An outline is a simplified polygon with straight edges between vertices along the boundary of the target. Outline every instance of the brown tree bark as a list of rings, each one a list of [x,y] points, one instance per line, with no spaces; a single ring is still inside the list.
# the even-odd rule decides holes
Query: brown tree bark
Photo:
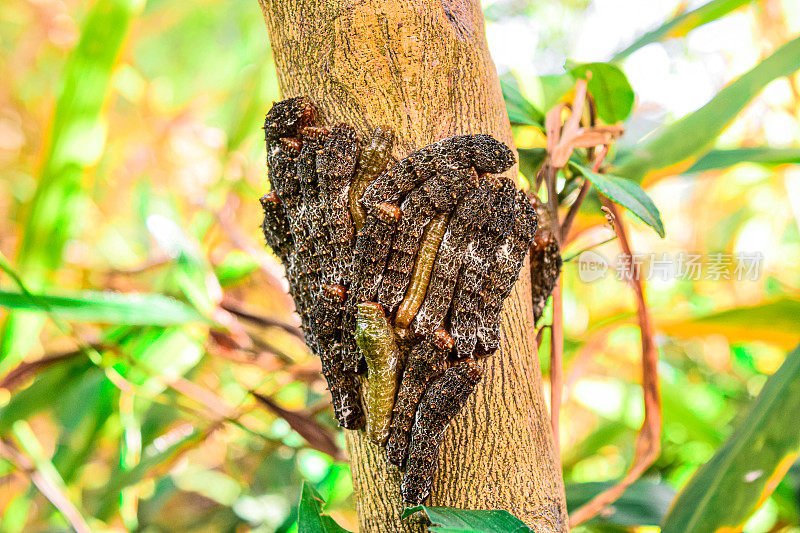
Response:
[[[397,157],[442,138],[465,133],[490,133],[510,146],[514,146],[495,68],[488,52],[480,3],[476,0],[259,0],[271,39],[280,87],[284,97],[306,94],[314,98],[328,124],[343,121],[353,124],[362,136],[378,124],[391,126],[398,134]],[[429,504],[476,509],[505,509],[522,519],[538,533],[559,532],[568,530],[559,461],[555,457],[536,350],[528,275],[522,275],[504,309],[502,350],[482,363],[486,376],[466,406],[446,432]],[[346,432],[361,530],[365,532],[420,531],[420,524],[400,520],[399,472],[389,470],[382,450],[368,442],[360,433]]]

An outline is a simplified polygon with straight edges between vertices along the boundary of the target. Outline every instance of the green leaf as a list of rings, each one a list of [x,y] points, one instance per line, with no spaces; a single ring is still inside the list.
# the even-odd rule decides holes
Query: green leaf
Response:
[[[528,179],[532,181],[545,158],[547,154],[546,148],[531,148],[529,149],[518,149],[519,167],[520,172],[525,175]]]
[[[676,175],[689,168],[702,155],[709,151],[715,140],[749,102],[758,95],[763,88],[773,80],[793,74],[800,66],[800,36],[782,46],[770,56],[723,89],[703,107],[675,122],[661,128],[652,134],[649,141],[640,145],[619,163],[614,174],[639,181],[658,171]]]
[[[79,384],[84,376],[95,368],[89,360],[79,357],[50,368],[41,373],[32,384],[25,389],[14,393],[9,400],[7,404],[0,408],[0,436],[6,435],[10,430],[13,423],[19,420],[24,420],[45,409],[49,409],[73,388]]]
[[[659,321],[659,329],[669,335],[686,338],[715,334],[722,334],[732,342],[762,341],[787,348],[797,345],[800,329],[800,303],[796,299],[785,298],[753,306],[733,308],[684,320],[670,322],[665,320]]]
[[[81,188],[84,169],[97,161],[102,153],[105,140],[105,125],[102,119],[103,106],[108,94],[109,80],[119,52],[132,20],[145,3],[141,0],[97,0],[92,5],[84,21],[78,43],[72,51],[65,65],[59,94],[56,102],[48,141],[35,194],[24,224],[17,261],[27,283],[35,289],[42,287],[48,273],[59,266],[64,245],[75,234],[82,219],[81,210],[85,198]],[[0,358],[5,368],[15,365],[30,348],[44,322],[42,317],[23,313],[11,313],[0,331]]]
[[[198,322],[207,322],[207,319],[194,309],[174,299],[159,294],[138,294],[97,291],[82,291],[77,293],[60,295],[50,294],[33,295],[33,300],[26,294],[14,291],[0,290],[0,306],[13,310],[33,310],[53,313],[66,321],[94,322],[135,325],[148,325],[167,326]]]
[[[329,516],[323,514],[322,509],[324,501],[319,494],[308,481],[304,481],[298,506],[298,533],[349,533],[340,526]]]
[[[606,63],[586,63],[571,69],[570,73],[574,79],[587,79],[587,73],[592,73],[587,85],[588,92],[594,97],[598,116],[606,123],[613,124],[623,121],[629,116],[633,108],[635,97],[634,92],[625,74],[617,66]]]
[[[651,43],[665,39],[684,36],[694,29],[720,18],[740,7],[754,0],[714,0],[690,12],[681,14],[666,22],[659,27],[645,34],[628,47],[618,53],[613,57],[612,62],[618,62],[624,59],[637,50]]]
[[[728,168],[741,163],[755,163],[770,167],[788,164],[800,164],[800,149],[790,148],[750,147],[712,150],[692,165],[686,172],[688,174]]]
[[[531,529],[520,520],[504,510],[472,510],[420,505],[405,509],[401,517],[405,518],[419,511],[423,511],[431,522],[430,531],[440,533],[493,533],[497,532],[522,533],[534,533]]]
[[[665,231],[659,210],[641,187],[635,181],[606,174],[598,174],[571,161],[570,166],[590,181],[601,193],[630,211],[657,232],[660,237],[664,237]]]
[[[691,479],[681,492],[663,522],[663,533],[688,532],[698,533],[724,530],[739,531],[748,518],[769,496],[800,454],[800,433],[796,427],[800,415],[800,346],[788,355],[782,366],[768,380],[746,416],[719,450]]]
[[[544,116],[542,112],[534,107],[521,93],[515,81],[504,77],[500,81],[503,95],[509,119],[512,124],[516,124],[531,125],[541,127],[544,122]]]
[[[604,524],[624,526],[635,526],[658,525],[662,520],[675,496],[675,491],[667,484],[645,479],[641,479],[632,484],[610,508],[610,514],[599,515],[586,524]],[[606,482],[593,482],[568,484],[565,488],[568,510],[572,511],[584,505],[602,492],[615,485],[615,480]]]

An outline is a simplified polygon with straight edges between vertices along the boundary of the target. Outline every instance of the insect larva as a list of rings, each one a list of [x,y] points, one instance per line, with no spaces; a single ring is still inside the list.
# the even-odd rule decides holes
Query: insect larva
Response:
[[[451,333],[454,337],[457,357],[462,358],[472,357],[475,351],[477,329],[482,322],[479,311],[479,306],[483,289],[488,280],[488,271],[499,248],[512,231],[515,213],[514,209],[515,185],[508,180],[502,180],[498,185],[497,191],[487,209],[486,221],[469,244],[456,286],[450,313]]]
[[[285,137],[295,136],[300,128],[313,122],[316,118],[316,110],[310,98],[306,96],[298,96],[275,103],[267,114],[265,120],[263,128],[265,132],[265,138],[269,144],[270,140]]]
[[[318,299],[311,313],[311,324],[315,334],[316,350],[322,361],[322,370],[332,397],[334,415],[342,427],[355,429],[364,425],[360,400],[358,377],[343,372],[341,357],[341,345],[338,340],[343,307],[346,297],[346,289],[338,285],[322,285]]]
[[[297,174],[302,194],[303,210],[303,220],[313,248],[313,252],[320,269],[322,281],[326,283],[334,284],[339,281],[334,274],[334,250],[325,226],[325,210],[323,197],[319,194],[320,186],[317,170],[317,156],[323,145],[328,134],[328,129],[320,127],[305,127],[300,132],[303,143],[302,149],[297,161]]]
[[[387,312],[393,313],[402,300],[411,281],[414,261],[420,246],[424,228],[437,213],[449,213],[468,190],[476,188],[478,181],[478,176],[475,170],[471,168],[462,170],[449,170],[436,174],[411,192],[402,204],[403,214],[382,281],[377,300],[386,308]]]
[[[392,157],[392,150],[395,138],[393,132],[388,127],[380,126],[372,131],[368,144],[361,152],[357,171],[349,191],[349,209],[357,232],[363,227],[366,216],[366,212],[360,201],[361,197],[366,189],[380,174],[384,172]]]
[[[348,285],[350,280],[354,234],[353,223],[350,215],[348,194],[351,180],[358,161],[358,154],[360,149],[355,131],[350,125],[339,124],[333,127],[317,157],[317,170],[320,182],[320,195],[323,201],[325,217],[325,224],[331,244],[334,250],[334,279]]]
[[[438,330],[415,346],[408,358],[393,411],[390,435],[386,448],[388,461],[393,464],[402,467],[405,462],[411,428],[414,421],[414,413],[420,400],[430,381],[444,372],[447,367],[447,356],[453,346],[453,339],[445,330]]]
[[[514,200],[515,217],[513,231],[498,250],[488,274],[488,278],[479,307],[479,315],[482,319],[482,323],[479,327],[477,336],[479,352],[483,355],[494,353],[499,346],[499,337],[500,315],[504,301],[510,294],[516,282],[526,254],[537,228],[538,220],[535,210],[523,192],[517,190]]]
[[[395,397],[398,388],[401,369],[400,352],[395,342],[394,330],[386,318],[381,305],[371,302],[358,304],[355,338],[367,365],[367,376],[368,390],[366,396],[367,436],[375,443],[383,446],[388,438]]]
[[[264,217],[262,225],[262,230],[268,245],[285,265],[288,255],[293,251],[293,244],[289,222],[279,197],[276,192],[273,191],[262,196],[260,200],[264,213]]]
[[[395,325],[400,328],[407,328],[421,306],[430,280],[431,272],[436,256],[447,226],[449,218],[446,213],[440,213],[429,223],[425,230],[419,252],[416,257],[410,284],[403,300],[398,309],[395,319]]]
[[[341,351],[342,347],[340,343],[336,342],[330,345],[322,359],[322,371],[326,378],[331,395],[334,414],[341,427],[352,430],[364,428],[364,418],[360,395],[360,380],[358,375],[343,371],[340,365],[341,361]]]
[[[534,322],[538,322],[542,315],[547,301],[555,286],[562,266],[562,261],[558,242],[552,230],[549,218],[543,205],[536,198],[535,203],[540,222],[539,228],[530,247],[531,291],[533,306]]]
[[[491,197],[491,188],[483,182],[479,188],[466,195],[451,217],[438,251],[431,274],[431,278],[422,304],[411,324],[412,331],[419,335],[425,335],[442,326],[451,303],[460,268],[470,239],[475,230],[482,225],[483,212]]]
[[[506,145],[485,134],[449,137],[420,149],[400,161],[376,179],[366,190],[362,198],[362,204],[367,208],[382,202],[397,203],[407,193],[420,183],[431,177],[436,173],[452,169],[465,169],[473,167],[480,173],[499,173],[511,167],[515,161],[513,153]]]
[[[374,300],[386,262],[393,236],[402,213],[396,205],[382,203],[369,212],[365,224],[357,237],[354,253],[352,282],[348,290],[348,296],[342,323],[343,363],[345,370],[356,373],[359,369],[361,358],[353,333],[355,325],[356,307],[359,303]]]
[[[433,476],[436,469],[439,449],[445,430],[451,421],[464,405],[483,375],[482,369],[474,362],[466,362],[449,368],[445,373],[431,384],[417,408],[407,462],[407,468],[401,484],[401,490],[404,502],[408,505],[420,505],[429,495]]]

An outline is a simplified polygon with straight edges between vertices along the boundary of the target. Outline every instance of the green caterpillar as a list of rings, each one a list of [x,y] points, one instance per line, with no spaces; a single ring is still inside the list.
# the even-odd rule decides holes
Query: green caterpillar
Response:
[[[367,433],[369,439],[382,447],[388,438],[393,408],[401,371],[401,355],[396,343],[394,330],[385,316],[382,306],[372,302],[358,303],[355,336],[357,344],[366,361],[368,389],[366,393]]]

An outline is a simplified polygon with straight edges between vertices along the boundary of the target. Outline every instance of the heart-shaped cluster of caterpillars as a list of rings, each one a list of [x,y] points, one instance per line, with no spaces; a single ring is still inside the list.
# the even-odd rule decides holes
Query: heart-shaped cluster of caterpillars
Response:
[[[317,124],[317,109],[308,97],[295,97],[274,104],[265,121],[268,173],[272,191],[260,199],[265,213],[263,229],[267,243],[282,261],[308,346],[320,357],[338,422],[347,429],[366,429],[369,438],[386,449],[387,461],[405,470],[401,491],[406,504],[420,504],[428,495],[444,430],[483,376],[476,359],[493,354],[499,346],[500,312],[516,281],[537,227],[537,214],[528,199],[509,179],[497,176],[515,163],[510,148],[486,134],[456,136],[438,141],[395,161],[391,155],[395,135],[386,128],[376,128],[362,145],[352,127],[342,123],[329,128]]]

